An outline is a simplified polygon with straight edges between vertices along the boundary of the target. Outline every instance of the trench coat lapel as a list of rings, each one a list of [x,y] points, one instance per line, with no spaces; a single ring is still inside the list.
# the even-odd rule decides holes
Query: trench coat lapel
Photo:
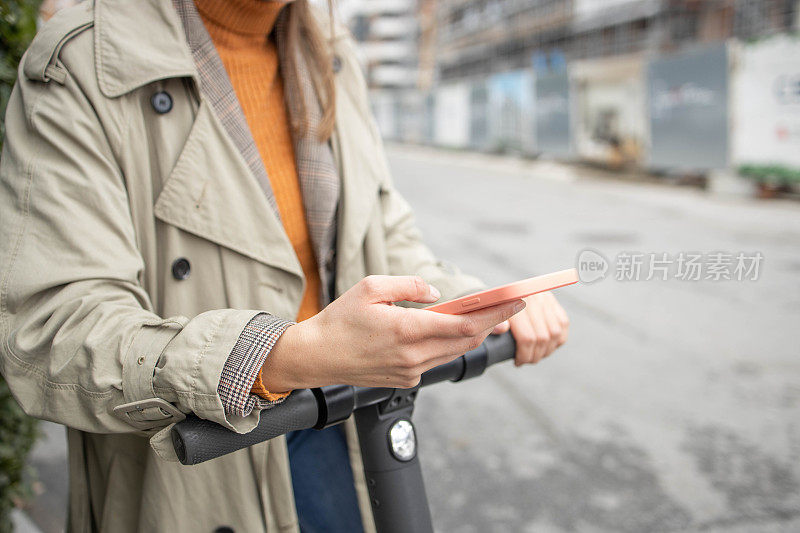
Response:
[[[199,76],[200,90],[204,98],[208,101],[263,191],[269,204],[276,216],[280,218],[276,202],[266,170],[245,118],[244,114],[223,64],[193,2],[189,0],[173,0],[173,4],[184,27],[187,42]]]
[[[302,269],[281,223],[269,181],[242,111],[220,59],[191,0],[175,0],[171,3],[160,0],[97,0],[95,4],[95,62],[100,90],[106,97],[116,98],[157,80],[175,77],[190,77],[201,90],[200,103],[194,123],[181,153],[156,201],[154,211],[157,218],[266,264],[302,277]]]
[[[155,214],[159,219],[264,263],[302,277],[302,269],[280,221],[269,205],[258,183],[253,178],[243,158],[207,102],[203,100],[200,104],[194,123],[181,153],[156,201]]]

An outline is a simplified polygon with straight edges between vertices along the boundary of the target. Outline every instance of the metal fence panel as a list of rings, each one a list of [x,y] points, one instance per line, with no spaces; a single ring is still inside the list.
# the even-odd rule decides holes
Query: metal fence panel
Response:
[[[490,151],[498,151],[520,152],[531,145],[530,124],[530,114],[533,107],[532,72],[528,70],[516,70],[491,75],[488,80],[488,131],[489,137],[488,142]]]
[[[535,136],[537,150],[544,154],[565,157],[572,155],[570,131],[570,87],[568,75],[565,71],[561,73],[537,75],[535,79]]]
[[[569,69],[575,114],[572,139],[576,154],[582,159],[615,167],[626,165],[642,165],[644,156],[643,149],[647,142],[647,120],[645,83],[643,58],[639,55],[627,55],[586,60],[573,62]]]
[[[800,38],[783,35],[768,40],[742,45],[732,80],[732,96],[731,100],[733,121],[732,142],[732,158],[737,165],[780,165],[800,170]]]
[[[481,79],[471,83],[470,90],[470,98],[469,147],[475,150],[489,150],[488,116],[489,115],[488,100],[488,87],[485,79]]]
[[[441,146],[453,148],[467,148],[469,141],[469,111],[470,87],[465,81],[441,86],[436,92],[435,115],[435,143]]]
[[[728,64],[726,43],[711,46],[653,60],[648,67],[648,99],[651,146],[649,157],[650,168],[685,170],[707,170],[726,167],[728,160]]]

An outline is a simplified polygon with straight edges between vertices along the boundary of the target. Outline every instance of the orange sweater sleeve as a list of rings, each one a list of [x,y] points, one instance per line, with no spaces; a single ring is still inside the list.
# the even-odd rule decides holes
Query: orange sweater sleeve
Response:
[[[275,393],[269,391],[263,386],[262,374],[260,370],[252,387],[251,392],[269,401],[276,401],[284,398],[289,395],[291,391],[287,392]]]

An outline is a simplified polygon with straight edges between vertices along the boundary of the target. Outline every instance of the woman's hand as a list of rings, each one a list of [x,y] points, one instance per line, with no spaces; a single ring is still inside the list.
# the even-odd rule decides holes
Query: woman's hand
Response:
[[[496,326],[523,309],[525,304],[520,300],[462,315],[448,315],[420,309],[397,307],[390,303],[404,300],[421,303],[434,303],[440,296],[438,291],[418,277],[406,276],[369,276],[357,284],[312,318],[289,327],[275,345],[267,358],[262,374],[265,387],[274,392],[336,384],[406,388],[415,387],[424,371],[447,362],[480,345]]]
[[[566,342],[568,336],[569,324],[568,316],[551,292],[544,292],[525,298],[527,306],[524,312],[514,316],[510,320],[495,327],[493,334],[500,334],[510,329],[517,345],[515,360],[517,366],[530,363],[537,363],[542,359],[548,356],[559,347]]]

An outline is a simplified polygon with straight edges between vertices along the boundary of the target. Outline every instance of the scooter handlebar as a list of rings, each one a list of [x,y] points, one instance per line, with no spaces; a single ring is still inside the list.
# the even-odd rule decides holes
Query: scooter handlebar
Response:
[[[198,464],[282,435],[291,431],[323,426],[324,422],[320,404],[322,396],[309,389],[294,390],[282,403],[261,412],[259,424],[252,431],[242,434],[230,430],[214,422],[191,415],[175,425],[171,431],[173,445],[180,462],[186,465]],[[422,386],[449,379],[456,381],[479,375],[486,367],[514,357],[515,344],[510,332],[502,335],[488,337],[481,346],[453,361],[424,373],[422,377]],[[390,395],[392,389],[359,388],[352,389],[356,395],[364,401],[353,401],[353,407],[379,403]]]
[[[482,345],[487,351],[487,367],[514,358],[516,351],[516,344],[513,337],[509,332],[501,335],[491,335],[484,341]]]
[[[283,403],[261,412],[259,424],[252,431],[242,434],[230,430],[214,422],[191,415],[174,426],[171,433],[174,448],[181,463],[188,465],[197,464],[216,458],[293,431],[312,427],[316,424],[319,414],[318,406],[311,389],[301,389],[292,392]]]

